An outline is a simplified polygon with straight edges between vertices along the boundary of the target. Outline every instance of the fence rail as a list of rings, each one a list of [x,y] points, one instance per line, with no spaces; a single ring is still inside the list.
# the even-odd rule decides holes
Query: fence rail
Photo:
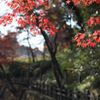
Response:
[[[96,96],[94,95],[96,94],[94,94],[88,90],[84,93],[80,92],[82,91],[77,90],[73,91],[62,87],[60,88],[56,87],[58,86],[54,86],[46,85],[45,83],[41,83],[35,82],[37,83],[32,83],[28,84],[27,79],[12,79],[13,84],[21,85],[26,87],[30,87],[32,90],[37,91],[43,94],[51,97],[55,99],[56,100],[100,100],[100,95]]]

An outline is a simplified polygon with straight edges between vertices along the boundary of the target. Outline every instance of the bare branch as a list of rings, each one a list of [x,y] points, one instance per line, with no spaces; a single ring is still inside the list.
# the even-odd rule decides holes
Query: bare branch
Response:
[[[57,50],[57,45],[56,41],[58,34],[56,31],[53,42],[54,44],[54,54],[56,54]],[[60,29],[63,25],[64,23],[65,25],[65,21],[63,21],[63,22],[59,28],[58,30],[60,30]]]

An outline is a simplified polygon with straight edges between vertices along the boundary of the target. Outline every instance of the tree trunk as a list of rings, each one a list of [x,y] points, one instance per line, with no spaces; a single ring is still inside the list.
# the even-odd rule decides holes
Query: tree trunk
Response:
[[[55,56],[55,52],[53,52],[53,49],[48,37],[47,37],[46,33],[41,29],[43,28],[40,28],[41,32],[41,33],[43,36],[46,42],[50,55],[52,60],[51,59],[52,63],[52,66],[53,72],[57,82],[58,86],[61,87],[61,80],[63,77],[63,76],[59,67],[59,65],[57,61]]]
[[[33,64],[35,61],[35,57],[31,47],[30,46],[30,51],[32,56]]]
[[[52,69],[57,82],[58,87],[61,87],[61,79],[62,79],[60,75],[59,75],[57,70],[59,69],[59,65],[56,69],[57,64],[56,61],[56,59],[53,59],[52,62]]]
[[[29,41],[29,31],[27,31],[28,35],[27,33],[27,40],[29,45],[29,49],[31,53],[32,57],[33,63],[35,62],[35,56],[32,49],[31,45]]]
[[[13,84],[8,76],[7,76],[1,63],[0,62],[0,67],[3,73],[5,78],[7,81],[9,85],[8,86],[9,90],[15,95],[16,95],[17,91],[13,85]],[[9,86],[10,86],[10,87],[9,88]]]

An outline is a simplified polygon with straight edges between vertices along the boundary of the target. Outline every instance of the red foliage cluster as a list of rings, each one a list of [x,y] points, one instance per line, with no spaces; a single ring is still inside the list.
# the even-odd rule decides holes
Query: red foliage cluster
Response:
[[[3,64],[10,62],[12,59],[13,58],[17,57],[19,55],[13,55],[13,50],[19,48],[19,46],[15,46],[16,42],[15,38],[12,38],[13,35],[9,34],[5,36],[3,37],[4,38],[0,37],[0,63],[5,63]],[[9,59],[9,57],[10,57],[10,58]]]
[[[10,2],[7,1],[4,3],[8,5],[6,6],[11,6],[9,7],[13,9],[13,13],[9,13],[8,15],[8,13],[2,17],[1,21],[0,19],[0,24],[4,24],[2,25],[6,26],[6,24],[11,23],[13,18],[16,18],[17,14],[18,13],[22,14],[25,16],[20,16],[20,18],[16,19],[16,22],[23,27],[24,27],[27,22],[30,26],[31,24],[31,28],[30,31],[34,33],[33,34],[37,35],[35,34],[40,33],[38,29],[36,28],[37,24],[36,19],[38,18],[39,20],[39,28],[40,26],[43,30],[47,30],[50,34],[54,34],[54,32],[58,32],[58,30],[57,30],[55,25],[51,25],[53,24],[47,19],[48,18],[43,16],[47,14],[47,12],[43,10],[40,11],[40,16],[39,18],[36,16],[37,15],[33,13],[35,7],[36,8],[42,5],[44,5],[46,8],[49,7],[48,2],[48,0],[35,0],[37,1],[29,0],[13,0]]]
[[[99,4],[100,4],[100,0],[72,0],[73,3],[74,2],[75,5],[82,3],[81,2],[86,6],[92,4],[94,2],[98,3]],[[67,4],[69,4],[71,1],[71,0],[67,0],[66,3]]]
[[[94,23],[95,25],[100,24],[100,17],[95,18],[91,17],[90,17],[89,21],[87,23],[88,26],[92,26]]]
[[[96,46],[96,42],[100,42],[100,30],[97,30],[99,31],[95,31],[93,34],[89,34],[88,37],[89,38],[93,38],[91,39],[85,39],[87,40],[83,39],[86,37],[84,33],[83,34],[79,33],[76,34],[74,39],[71,41],[74,42],[76,41],[78,46],[86,47],[89,46],[94,46],[92,47]],[[100,4],[100,0],[72,0],[73,1],[75,5],[77,5],[81,3],[82,3],[86,6],[87,6],[93,3],[94,2],[98,3],[99,4]],[[90,17],[90,18],[87,23],[87,25],[91,27],[94,23],[94,25],[100,24],[100,17],[95,17],[97,18]],[[69,1],[66,1],[66,4],[68,4],[72,1],[71,0],[67,0]],[[100,11],[100,9],[97,10]],[[85,32],[85,29],[84,30]]]
[[[75,37],[74,41],[77,41],[77,45],[80,46],[84,47],[83,48],[87,46],[93,46],[93,47],[97,44],[95,42],[91,42],[90,39],[88,39],[84,40],[85,34],[84,36],[84,32],[83,34],[79,33],[75,35]],[[85,42],[84,43],[84,41],[85,41]]]

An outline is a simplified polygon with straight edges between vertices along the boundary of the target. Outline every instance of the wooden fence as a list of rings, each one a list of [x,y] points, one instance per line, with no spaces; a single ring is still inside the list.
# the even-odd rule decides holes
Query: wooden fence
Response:
[[[74,91],[67,89],[62,86],[61,88],[56,87],[58,86],[53,86],[47,85],[43,83],[37,83],[39,82],[34,83],[30,83],[30,85],[27,81],[27,79],[12,79],[13,84],[21,85],[26,87],[30,87],[31,90],[37,91],[43,94],[51,97],[55,99],[56,100],[100,100],[100,95],[96,96],[94,96],[96,95],[88,90],[85,92],[84,93],[78,90],[78,89]]]

